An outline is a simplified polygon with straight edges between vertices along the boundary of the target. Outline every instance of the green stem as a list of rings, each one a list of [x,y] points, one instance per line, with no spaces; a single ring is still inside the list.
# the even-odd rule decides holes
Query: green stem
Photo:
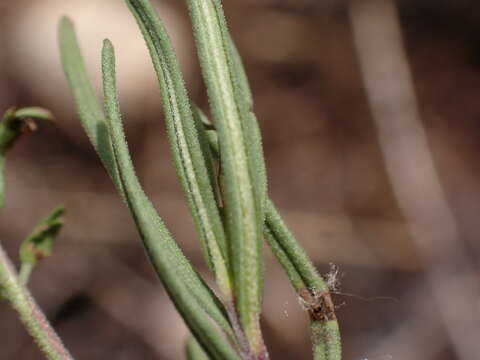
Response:
[[[5,180],[4,176],[5,162],[5,156],[0,151],[0,209],[2,209],[5,203]]]
[[[27,285],[34,267],[34,264],[30,263],[22,263],[18,277],[18,279],[20,283],[22,286],[26,286]]]
[[[339,334],[339,329],[338,322],[334,320],[324,322],[312,320],[310,325],[312,337],[313,353],[314,360],[341,360],[341,346]]]
[[[14,309],[18,312],[20,319],[48,360],[73,360],[73,358],[65,347],[39,307],[26,288],[21,285],[13,266],[10,260],[3,249],[0,244],[0,286],[3,291],[2,293],[11,304]]]

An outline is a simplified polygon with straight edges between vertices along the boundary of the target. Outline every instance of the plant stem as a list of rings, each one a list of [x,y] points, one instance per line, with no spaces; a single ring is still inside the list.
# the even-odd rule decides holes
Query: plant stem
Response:
[[[20,319],[48,360],[73,360],[73,358],[65,347],[60,339],[27,289],[21,285],[15,270],[10,260],[3,249],[0,244],[0,286],[2,293],[11,304],[14,309],[18,312]]]
[[[23,263],[21,266],[20,271],[18,275],[18,279],[19,283],[23,286],[25,286],[27,285],[33,270],[34,266],[33,264],[29,263]]]

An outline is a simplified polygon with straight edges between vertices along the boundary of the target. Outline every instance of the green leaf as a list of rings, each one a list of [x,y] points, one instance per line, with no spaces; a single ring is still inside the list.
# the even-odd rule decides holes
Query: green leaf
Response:
[[[218,174],[216,161],[214,159],[210,146],[210,142],[208,138],[208,134],[205,127],[213,127],[208,118],[199,107],[194,104],[191,104],[194,121],[200,144],[201,151],[204,158],[209,179],[213,189],[217,207],[221,206],[221,197],[219,193]],[[228,260],[228,248],[226,256]]]
[[[189,299],[195,299],[195,306],[201,307],[228,336],[233,337],[231,328],[224,309],[215,296],[198,275],[185,258],[156,212],[153,206],[141,189],[134,174],[129,184],[132,188],[128,192],[133,192],[136,206],[132,211],[137,222],[141,220],[143,226],[149,229],[149,236],[144,236],[144,232],[139,230],[152,263],[162,281],[165,275],[159,271],[165,267],[170,267],[175,270],[176,280],[189,290]],[[102,109],[94,93],[86,72],[72,23],[64,17],[59,25],[60,47],[64,69],[77,104],[81,121],[91,141],[98,153],[107,171],[114,181],[121,196],[126,200],[126,192],[123,188],[124,180],[120,181],[120,176],[110,138],[108,124]],[[183,304],[180,300],[176,300],[179,304]],[[141,216],[136,213],[141,212]],[[145,221],[148,225],[143,225]]]
[[[60,22],[59,27],[59,43],[62,62],[66,76],[75,100],[77,111],[83,126],[88,137],[98,154],[109,175],[110,175],[121,194],[119,176],[113,158],[113,152],[107,130],[107,124],[105,116],[87,74],[84,63],[82,54],[79,47],[73,24],[67,17],[63,17]]]
[[[135,174],[122,126],[116,91],[114,52],[113,47],[109,41],[105,39],[102,55],[102,65],[104,85],[105,106],[108,120],[108,132],[112,141],[115,163],[119,171],[120,179],[126,200],[151,260],[171,299],[174,303],[192,332],[205,348],[208,353],[215,359],[238,359],[238,355],[228,342],[219,332],[210,317],[220,322],[224,322],[224,327],[230,331],[229,325],[218,310],[217,304],[210,293],[206,288],[176,245],[168,231],[144,193]]]
[[[209,360],[209,358],[195,339],[195,338],[190,336],[187,341],[186,348],[186,354],[187,360]]]
[[[306,287],[313,289],[318,292],[328,292],[329,290],[327,285],[314,266],[304,251],[286,225],[270,199],[268,199],[266,207],[266,224],[267,239],[270,239],[269,244],[275,241],[275,245],[271,249],[280,248],[302,279],[302,283],[294,282],[292,283],[297,291],[302,289],[298,286],[306,285]]]
[[[32,131],[36,129],[33,119],[46,120],[50,121],[53,120],[53,115],[48,110],[38,107],[30,107],[26,108],[16,109],[14,108],[10,109],[5,113],[1,122],[0,123],[0,210],[3,206],[5,201],[5,182],[4,178],[5,158],[7,152],[19,138],[23,134],[28,131]]]
[[[253,98],[248,80],[241,57],[225,24],[223,28],[224,41],[226,48],[229,44],[230,55],[229,64],[234,86],[235,95],[237,103],[241,105],[242,127],[244,131],[244,138],[247,145],[247,153],[250,164],[252,177],[255,185],[257,204],[260,208],[259,213],[259,221],[264,221],[264,208],[267,195],[267,179],[260,129],[255,115],[252,110],[253,104]],[[262,301],[264,281],[264,272],[260,271],[258,275],[259,291],[260,302]],[[259,252],[263,255],[263,242],[259,242]],[[217,5],[217,12],[223,17],[221,6]],[[260,267],[263,268],[263,257],[260,258],[261,263]]]
[[[215,198],[214,190],[215,186],[208,163],[202,154],[208,150],[208,144],[198,131],[204,131],[201,124],[192,114],[189,99],[172,45],[164,27],[153,8],[148,1],[140,0],[131,0],[127,3],[138,23],[147,44],[158,79],[165,111],[168,135],[174,157],[177,173],[187,198],[202,245],[207,254],[207,260],[213,268],[219,288],[227,301],[232,301],[232,289],[226,238]]]
[[[241,323],[253,352],[258,355],[265,351],[261,335],[259,320],[261,309],[261,300],[263,268],[263,241],[262,237],[266,188],[264,165],[257,124],[250,110],[250,103],[244,93],[245,77],[241,78],[239,65],[232,51],[232,44],[226,24],[220,2],[216,0],[208,0],[202,1],[188,0],[200,61],[219,138],[221,160],[224,179],[221,184],[224,197],[227,233],[231,243],[230,250],[233,264],[236,304]]]
[[[23,285],[27,284],[31,273],[34,267],[38,262],[51,255],[54,242],[64,223],[63,215],[65,211],[64,207],[60,206],[53,210],[50,215],[39,223],[32,232],[23,242],[20,247],[20,258],[21,262],[20,281]]]
[[[225,25],[222,29],[226,48],[230,49],[229,66],[233,81],[236,101],[239,105],[245,142],[247,145],[247,153],[252,171],[252,176],[255,186],[258,205],[261,207],[262,223],[264,219],[264,208],[267,197],[267,180],[264,156],[260,130],[256,117],[252,110],[253,104],[253,99],[248,79],[239,53]],[[220,5],[217,4],[217,12],[223,17]]]
[[[23,108],[17,109],[13,112],[13,118],[22,119],[35,119],[47,121],[53,121],[54,117],[52,113],[48,110],[40,107],[27,107]]]
[[[265,227],[265,238],[270,248],[278,261],[286,273],[290,282],[296,291],[308,288],[294,264],[291,260],[288,255],[279,243],[268,227]]]

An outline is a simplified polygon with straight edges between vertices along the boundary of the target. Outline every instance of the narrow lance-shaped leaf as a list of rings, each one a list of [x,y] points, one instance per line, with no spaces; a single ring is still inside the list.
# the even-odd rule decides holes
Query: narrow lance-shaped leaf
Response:
[[[120,179],[109,136],[106,118],[94,94],[85,69],[72,24],[68,19],[63,18],[59,26],[60,46],[64,69],[78,107],[81,121],[91,141],[98,153],[107,171],[113,179],[121,196],[125,199],[125,194]],[[138,191],[145,205],[143,210],[152,220],[160,239],[144,238],[144,242],[148,244],[147,248],[151,248],[165,256],[151,258],[152,262],[170,259],[174,262],[174,266],[179,281],[185,283],[189,290],[191,297],[197,301],[200,305],[225,332],[231,336],[232,330],[226,318],[224,310],[213,293],[204,283],[185,258],[159,218],[155,210],[142,191]],[[155,269],[161,265],[153,263]]]
[[[231,242],[231,253],[234,275],[236,304],[241,323],[253,352],[259,357],[266,356],[259,324],[259,316],[261,309],[261,288],[260,283],[262,275],[262,243],[263,211],[266,181],[259,176],[266,174],[258,166],[255,156],[261,156],[261,148],[254,146],[260,142],[250,134],[249,127],[250,109],[248,104],[237,91],[238,77],[233,63],[230,40],[219,1],[207,0],[203,1],[187,0],[192,20],[204,78],[206,83],[216,127],[218,129],[222,167],[224,171],[224,180],[222,184],[228,235]],[[251,151],[253,147],[257,151],[254,157]]]
[[[188,96],[172,45],[164,27],[150,3],[143,0],[131,0],[127,2],[136,19],[146,41],[159,82],[164,106],[169,139],[174,156],[177,172],[188,201],[201,242],[207,254],[207,260],[213,267],[218,285],[226,301],[232,302],[232,294],[226,238],[214,194],[214,184],[209,173],[208,165],[202,154],[208,144],[200,138],[197,130],[200,126],[193,117]]]
[[[226,48],[230,50],[229,57],[229,67],[234,84],[235,99],[239,105],[240,111],[242,118],[242,126],[244,130],[244,136],[247,147],[247,154],[253,170],[252,176],[254,180],[257,200],[258,204],[261,208],[261,214],[264,218],[265,204],[267,196],[267,180],[264,156],[260,130],[256,117],[252,110],[253,106],[253,99],[247,75],[240,55],[225,25],[222,29],[222,33]],[[223,19],[223,14],[221,11],[221,6],[217,3],[217,12]]]
[[[20,255],[21,265],[19,279],[23,286],[27,284],[32,271],[38,262],[51,255],[54,242],[64,223],[63,217],[65,210],[63,206],[60,206],[53,210],[48,217],[43,220],[37,225],[29,236],[25,239],[20,247]]]
[[[265,210],[264,208],[267,195],[267,179],[260,130],[256,117],[252,110],[253,104],[253,99],[248,79],[243,64],[241,57],[225,25],[222,32],[225,44],[230,46],[226,49],[230,49],[229,66],[234,83],[234,88],[236,99],[241,109],[240,113],[242,117],[242,126],[244,130],[244,138],[247,145],[247,153],[251,169],[253,169],[252,175],[255,185],[255,194],[257,202],[259,220],[263,223],[265,215]],[[260,257],[262,272],[261,270],[258,275],[260,303],[262,301],[264,281],[263,264],[263,257]],[[259,249],[259,253],[263,255],[263,240],[258,243]],[[219,4],[217,4],[217,11],[223,18],[223,14]]]
[[[75,101],[78,114],[85,131],[90,141],[97,152],[103,164],[118,190],[122,194],[120,186],[118,171],[115,166],[113,158],[113,152],[107,130],[106,119],[101,106],[98,100],[85,68],[83,57],[80,50],[72,22],[67,17],[63,17],[60,22],[59,27],[59,41],[61,57],[64,71],[68,81]]]
[[[234,42],[225,26],[222,30],[222,34],[226,49],[229,50],[229,67],[234,85],[234,92],[240,111],[244,133],[244,138],[247,145],[247,152],[251,167],[255,170],[252,175],[256,188],[256,198],[258,201],[256,205],[260,207],[259,216],[264,215],[264,206],[267,193],[267,180],[260,131],[256,117],[252,110],[253,106],[253,99],[247,75],[240,55]],[[260,303],[262,300],[264,279],[262,270],[258,275]],[[223,14],[220,3],[216,3],[217,8],[217,12],[223,19]],[[263,253],[263,242],[259,242],[259,253]],[[259,268],[263,267],[263,258],[260,258],[261,263]]]
[[[5,182],[4,177],[5,157],[7,152],[22,134],[28,131],[32,131],[36,129],[36,126],[32,119],[48,120],[49,121],[53,120],[53,115],[48,110],[38,107],[26,107],[28,108],[12,109],[8,110],[4,115],[0,124],[0,210],[3,206],[5,201]]]
[[[239,359],[235,351],[211,320],[207,312],[199,304],[188,287],[196,287],[197,276],[180,278],[178,268],[182,261],[186,267],[188,264],[183,256],[178,251],[163,223],[156,214],[152,204],[147,200],[135,174],[129,153],[122,126],[116,91],[114,53],[113,47],[109,41],[105,39],[102,55],[102,65],[104,85],[105,106],[108,120],[108,131],[113,147],[115,163],[118,169],[122,186],[125,192],[125,198],[133,216],[145,245],[147,252],[169,295],[192,332],[211,356],[215,359]]]

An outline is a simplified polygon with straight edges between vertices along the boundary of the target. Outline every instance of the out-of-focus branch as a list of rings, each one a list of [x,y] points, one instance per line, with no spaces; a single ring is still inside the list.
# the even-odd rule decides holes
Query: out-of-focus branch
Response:
[[[73,359],[51,326],[41,310],[26,288],[21,285],[12,264],[0,245],[0,288],[4,297],[11,303],[13,308],[17,311],[21,320],[30,334],[34,339],[45,356],[51,360],[73,360]]]
[[[447,201],[434,164],[420,116],[410,71],[404,48],[396,6],[392,0],[357,0],[350,3],[350,16],[353,34],[368,99],[376,127],[385,164],[397,201],[407,222],[410,234],[425,265],[427,279],[431,287],[432,294],[438,306],[444,326],[450,338],[459,359],[472,359],[478,357],[477,335],[479,331],[478,305],[474,304],[478,296],[478,286],[474,276],[474,268],[460,239],[456,222]]]

